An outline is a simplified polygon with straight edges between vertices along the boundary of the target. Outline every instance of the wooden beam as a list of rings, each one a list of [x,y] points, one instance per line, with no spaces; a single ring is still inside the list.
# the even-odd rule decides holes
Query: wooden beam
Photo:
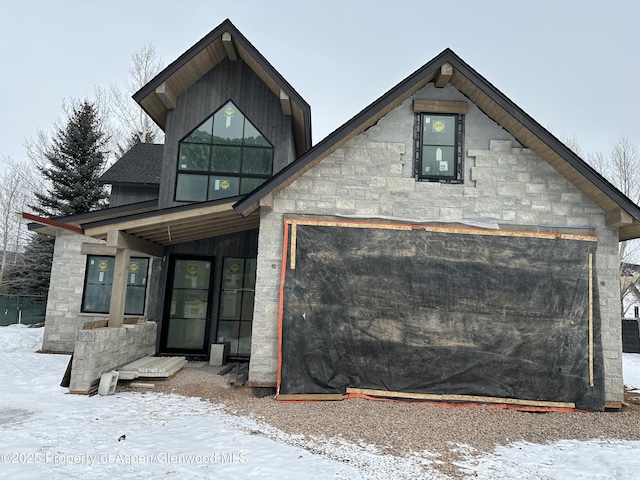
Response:
[[[162,102],[167,109],[171,110],[175,109],[176,105],[176,95],[174,91],[168,86],[166,82],[164,82],[156,88],[155,92],[158,97]]]
[[[620,208],[615,208],[617,209],[607,211],[605,219],[607,227],[618,227],[631,224],[633,220],[632,216]]]
[[[402,398],[418,400],[433,401],[483,403],[496,403],[513,405],[530,406],[557,408],[575,408],[575,403],[567,402],[541,401],[510,398],[468,395],[446,394],[423,394],[407,392],[398,392],[382,390],[377,390],[354,388],[347,388],[345,393],[350,394],[354,393],[372,396],[395,398]]]
[[[293,217],[284,219],[287,224],[308,225],[353,228],[364,228],[392,230],[423,230],[427,232],[436,232],[466,235],[478,235],[512,237],[537,238],[544,239],[563,239],[598,242],[598,236],[587,234],[577,234],[553,232],[545,232],[518,230],[487,229],[476,227],[468,227],[453,225],[437,225],[433,226],[429,225],[406,223],[388,223],[384,221],[374,221],[378,219],[347,220],[329,220],[310,218],[297,218]]]
[[[80,234],[84,234],[83,229],[76,226],[71,225],[55,220],[34,215],[26,212],[22,212],[21,215],[23,219],[31,221],[42,225],[49,226],[56,228],[68,230]]]
[[[589,290],[588,294],[589,302],[588,318],[589,340],[588,354],[589,364],[589,384],[592,388],[594,385],[594,350],[593,311],[593,253],[589,253],[588,260],[588,286]]]
[[[606,401],[605,404],[605,409],[613,409],[618,410],[622,409],[622,402],[612,401]]]
[[[277,384],[275,383],[277,382],[259,381],[255,381],[249,380],[247,384],[247,386],[251,387],[262,388],[275,388]],[[217,374],[220,375],[220,373]]]
[[[127,281],[130,259],[130,250],[126,249],[118,249],[115,257],[115,261],[112,284],[109,312],[109,317],[108,326],[112,328],[122,327],[124,319],[125,301],[126,297]]]
[[[414,100],[413,104],[414,112],[442,113],[467,114],[468,106],[467,102],[461,101],[450,101],[428,100]]]
[[[132,220],[126,220],[108,225],[93,227],[86,227],[85,234],[89,236],[98,236],[106,234],[110,230],[116,230],[125,231],[131,228],[138,228],[147,226],[168,225],[174,222],[189,219],[201,218],[205,216],[228,212],[234,212],[233,207],[235,201],[227,203],[214,205],[204,207],[194,208],[187,211],[181,211],[150,216]]]
[[[134,252],[159,258],[163,256],[163,248],[162,246],[128,234],[124,232],[115,230],[111,230],[107,232],[107,246],[114,247],[118,249],[128,249]]]
[[[296,266],[297,241],[297,224],[293,223],[291,227],[290,246],[290,251],[289,255],[290,259],[290,270],[295,270]]]
[[[259,207],[270,211],[273,209],[273,194],[270,193],[263,197],[259,200]]]
[[[88,243],[83,243],[81,246],[81,254],[86,255],[115,256],[117,248],[113,246],[109,246],[104,244]]]
[[[280,92],[279,96],[282,109],[284,115],[289,116],[291,115],[291,105],[289,96],[281,89]]]
[[[222,35],[222,42],[227,54],[228,58],[233,61],[237,61],[237,53],[235,48],[233,42],[230,32],[224,32]]]
[[[435,81],[435,86],[438,88],[442,88],[446,86],[450,80],[453,74],[453,68],[451,64],[445,62],[440,68],[436,76]]]

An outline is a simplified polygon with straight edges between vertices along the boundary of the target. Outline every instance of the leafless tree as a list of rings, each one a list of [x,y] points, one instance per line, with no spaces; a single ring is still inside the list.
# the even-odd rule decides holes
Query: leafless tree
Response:
[[[575,153],[579,156],[583,156],[582,148],[581,147],[578,139],[574,134],[573,136],[567,137],[562,137],[561,139],[563,143]]]
[[[588,162],[624,194],[636,204],[640,204],[640,154],[637,147],[625,137],[620,137],[608,157],[598,152],[587,157]],[[620,301],[622,317],[626,314],[624,298],[632,291],[640,286],[640,277],[636,275],[628,275],[625,265],[638,263],[640,248],[638,240],[619,242],[621,286],[621,297]]]
[[[6,269],[18,261],[18,255],[22,250],[27,236],[22,218],[19,214],[24,211],[31,198],[29,184],[29,167],[15,163],[12,159],[4,156],[5,171],[0,176],[0,213],[0,284],[2,284]]]
[[[163,132],[140,107],[130,97],[158,74],[162,67],[162,60],[156,56],[155,48],[151,45],[147,44],[133,54],[129,71],[131,77],[125,83],[123,88],[117,85],[111,85],[109,92],[109,112],[118,126],[113,134],[118,146],[118,154],[122,155],[134,144],[139,142],[146,143],[163,142]]]

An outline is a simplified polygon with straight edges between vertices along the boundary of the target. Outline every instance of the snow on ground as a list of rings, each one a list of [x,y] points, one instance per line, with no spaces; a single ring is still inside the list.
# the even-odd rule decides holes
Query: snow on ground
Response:
[[[640,354],[623,353],[623,374],[624,384],[631,390],[635,390],[640,391]]]
[[[329,447],[314,446],[310,440],[290,436],[242,417],[226,415],[214,404],[176,395],[124,393],[106,397],[71,395],[59,385],[70,356],[36,354],[42,342],[42,330],[14,325],[0,328],[0,471],[0,478],[23,479],[69,479],[154,478],[199,480],[208,478],[225,479],[264,478],[293,479],[359,479],[446,478],[431,466],[435,456],[427,451],[405,459],[379,454],[373,446],[336,442]],[[467,458],[459,464],[469,477],[484,479],[636,479],[640,470],[640,442],[601,439],[585,442],[565,440],[548,445],[517,443],[499,447],[492,454],[477,456],[469,446],[458,446]],[[625,383],[640,387],[640,355],[624,354]]]

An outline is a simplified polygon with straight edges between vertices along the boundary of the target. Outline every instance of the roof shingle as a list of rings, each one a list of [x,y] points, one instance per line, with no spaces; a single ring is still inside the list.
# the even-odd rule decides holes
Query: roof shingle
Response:
[[[101,182],[107,184],[148,184],[159,185],[161,174],[162,159],[164,144],[138,143],[127,152],[100,177]]]

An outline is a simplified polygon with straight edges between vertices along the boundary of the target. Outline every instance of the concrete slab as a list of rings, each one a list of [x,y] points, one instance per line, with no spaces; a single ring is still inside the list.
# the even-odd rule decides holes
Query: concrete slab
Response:
[[[187,362],[186,357],[160,357],[148,356],[135,361],[119,369],[119,377],[123,380],[132,380],[141,377],[166,378],[173,375],[186,366]]]

